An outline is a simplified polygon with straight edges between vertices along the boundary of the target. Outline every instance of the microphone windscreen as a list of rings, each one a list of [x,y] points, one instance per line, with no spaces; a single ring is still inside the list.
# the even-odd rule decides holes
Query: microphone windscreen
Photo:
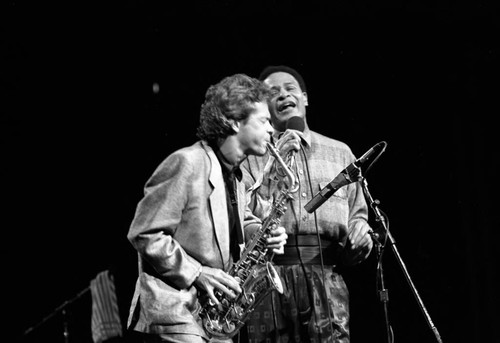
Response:
[[[286,124],[286,129],[291,129],[303,132],[305,128],[305,123],[303,118],[298,116],[294,116],[290,118],[289,118]]]

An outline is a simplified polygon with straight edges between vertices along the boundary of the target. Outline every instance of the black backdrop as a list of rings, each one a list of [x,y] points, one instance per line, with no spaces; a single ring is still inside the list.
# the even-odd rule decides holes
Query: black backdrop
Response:
[[[63,342],[61,317],[59,313],[25,337],[23,333],[88,286],[98,272],[110,268],[115,274],[121,314],[126,317],[136,274],[136,255],[125,236],[147,177],[170,151],[194,141],[199,108],[207,87],[230,74],[241,72],[255,76],[267,64],[288,64],[300,70],[307,81],[310,104],[307,116],[311,129],[347,142],[358,156],[383,139],[389,145],[367,177],[370,190],[390,219],[390,227],[400,254],[432,320],[445,342],[498,342],[494,335],[498,319],[498,268],[496,252],[499,225],[496,176],[499,171],[496,126],[499,67],[498,7],[492,3],[407,1],[357,2],[276,1],[193,1],[175,6],[171,3],[128,1],[117,3],[60,3],[9,1],[2,12],[1,73],[3,98],[1,119],[4,267],[4,335],[18,340]],[[389,295],[389,316],[397,342],[437,342],[391,249],[384,254],[384,272]],[[352,294],[352,342],[384,342],[383,312],[376,293],[374,259],[346,274]],[[90,297],[87,293],[68,307],[70,342],[90,342]],[[153,92],[153,84],[159,84],[159,93]]]

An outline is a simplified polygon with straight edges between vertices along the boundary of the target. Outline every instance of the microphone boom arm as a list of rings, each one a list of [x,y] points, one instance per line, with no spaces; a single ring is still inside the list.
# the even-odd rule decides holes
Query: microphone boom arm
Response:
[[[326,186],[317,193],[304,207],[308,213],[312,213],[319,207],[340,188],[351,183],[357,182],[363,180],[362,171],[365,175],[372,165],[385,150],[387,143],[384,141],[378,143],[370,149],[361,157],[349,165],[343,170]]]
[[[341,172],[338,177],[333,180],[329,183],[314,196],[304,207],[310,214],[312,212],[319,207],[334,194],[337,190],[345,185],[362,180],[361,168],[354,163],[352,163]]]

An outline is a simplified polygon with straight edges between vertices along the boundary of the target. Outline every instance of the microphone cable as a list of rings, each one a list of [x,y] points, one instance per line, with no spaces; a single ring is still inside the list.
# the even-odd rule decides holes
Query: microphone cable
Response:
[[[299,234],[301,222],[300,221],[302,210],[302,202],[299,193],[298,200],[298,205],[299,211],[298,216],[294,206],[291,206],[291,208],[296,224],[297,222],[296,233],[294,236],[295,240],[295,249],[299,260],[299,264],[304,276],[306,286],[307,290],[307,296],[309,303],[309,311],[313,313],[315,317],[315,321],[317,322],[317,318],[314,309],[314,293],[311,287],[310,282],[307,277],[307,272],[298,243],[297,235]],[[301,313],[303,313],[298,307],[297,303],[298,316],[300,329],[311,319],[304,323],[301,317]],[[294,168],[293,172],[297,175],[297,159],[295,159],[293,166],[290,166],[290,168]],[[303,153],[303,159],[306,160],[306,157],[303,148],[302,144],[300,144],[300,152]],[[301,186],[300,180],[297,176],[297,181],[299,184],[299,191]],[[306,327],[307,335],[309,335],[308,328],[308,324]],[[296,302],[300,299],[296,299]]]
[[[332,336],[334,332],[334,329],[330,312],[330,305],[328,301],[328,296],[326,288],[326,283],[325,268],[322,249],[321,237],[319,231],[318,225],[318,221],[316,211],[313,212],[315,225],[315,230],[318,243],[320,259],[323,285],[323,290],[325,298],[327,304],[326,308],[328,316],[331,332]],[[306,154],[306,153],[301,143],[301,153],[303,154],[308,180],[309,188],[312,196],[314,194],[311,179],[310,171]],[[319,338],[321,342],[321,335],[319,331],[318,333]],[[318,322],[316,319],[316,323]],[[314,301],[313,306],[314,308]],[[312,267],[311,270],[312,273]]]

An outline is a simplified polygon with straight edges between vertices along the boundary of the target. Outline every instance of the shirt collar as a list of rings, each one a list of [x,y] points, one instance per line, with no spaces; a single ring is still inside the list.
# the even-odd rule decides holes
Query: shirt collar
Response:
[[[230,177],[232,173],[241,183],[242,177],[242,172],[240,167],[231,165],[223,155],[219,149],[214,149],[216,155],[221,165],[224,176],[225,175]]]
[[[306,147],[310,147],[311,143],[311,134],[310,130],[306,127],[303,132],[302,139],[302,145],[303,143]],[[274,132],[272,136],[273,142],[274,144],[278,140],[283,132],[276,130],[274,130]]]

